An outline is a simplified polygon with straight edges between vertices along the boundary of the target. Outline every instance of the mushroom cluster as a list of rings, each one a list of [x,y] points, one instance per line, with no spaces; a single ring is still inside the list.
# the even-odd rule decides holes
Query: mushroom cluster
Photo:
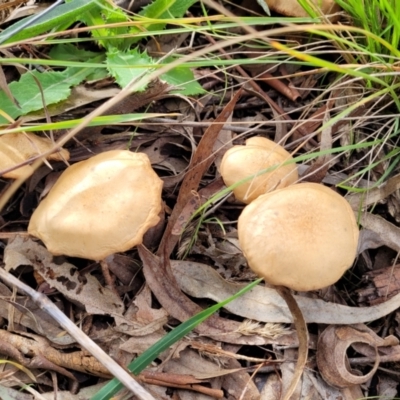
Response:
[[[162,206],[161,194],[163,183],[152,168],[147,155],[123,150],[114,150],[99,154],[87,160],[74,164],[65,170],[52,188],[47,196],[39,205],[32,215],[28,228],[30,234],[41,239],[52,254],[80,257],[99,261],[116,252],[122,252],[142,243],[143,237],[147,230],[157,224]]]
[[[315,290],[334,284],[352,264],[356,256],[359,232],[354,213],[349,204],[342,196],[321,184],[311,183],[294,184],[298,179],[297,168],[290,154],[280,146],[266,138],[254,137],[246,141],[246,146],[235,146],[225,153],[220,168],[223,179],[228,186],[235,185],[233,191],[236,198],[247,204],[240,216],[238,223],[238,233],[240,245],[251,269],[269,283],[301,291]],[[272,166],[272,171],[264,171]]]

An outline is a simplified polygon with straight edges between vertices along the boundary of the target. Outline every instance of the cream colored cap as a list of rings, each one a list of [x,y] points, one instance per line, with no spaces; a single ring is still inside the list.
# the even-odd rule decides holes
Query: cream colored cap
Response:
[[[308,13],[301,6],[297,0],[260,0],[260,2],[264,1],[268,5],[269,9],[286,16],[297,17],[309,17]],[[329,14],[334,13],[340,10],[340,6],[336,4],[334,0],[310,0],[325,14]]]
[[[271,284],[284,286],[299,291],[315,290],[335,283],[353,263],[357,250],[359,231],[353,211],[347,201],[334,191],[320,184],[312,183],[301,183],[260,196],[243,210],[238,222],[238,232],[240,245],[251,269]]]
[[[22,132],[20,133],[16,133],[0,135],[0,171],[11,168],[33,157],[44,153],[52,149],[54,146],[53,142],[47,138],[36,136],[35,134],[28,132]],[[23,166],[1,175],[5,178],[14,179],[18,179],[22,177],[28,177],[33,173],[33,169],[28,165]],[[69,152],[64,149],[60,149],[60,150],[49,155],[45,158],[52,160],[69,160]]]
[[[153,170],[147,155],[123,150],[115,150],[105,152],[71,166],[65,170],[47,196],[39,205],[33,214],[27,231],[42,240],[50,252],[56,255],[65,255],[100,260],[116,252],[122,252],[142,243],[143,236],[147,230],[158,223],[161,204],[162,181]]]
[[[237,199],[247,204],[251,202],[259,196],[277,188],[282,188],[294,183],[298,180],[298,173],[296,164],[294,162],[284,165],[280,165],[292,161],[292,156],[283,147],[272,141],[263,137],[254,137],[247,140],[245,146],[239,145],[232,147],[224,154],[220,167],[220,172],[226,185],[230,186],[248,177],[255,175],[254,178],[240,185],[233,189],[233,193]],[[277,168],[265,173],[260,172],[275,165]]]

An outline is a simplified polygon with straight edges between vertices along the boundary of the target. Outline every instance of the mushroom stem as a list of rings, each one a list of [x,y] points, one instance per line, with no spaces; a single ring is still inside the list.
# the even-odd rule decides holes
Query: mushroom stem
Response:
[[[283,286],[275,286],[276,290],[285,301],[293,317],[293,320],[298,337],[299,342],[298,353],[298,358],[291,382],[282,400],[289,400],[294,392],[303,373],[308,357],[308,350],[309,338],[307,326],[301,310],[296,300],[288,288]]]
[[[105,281],[106,287],[107,287],[111,290],[119,297],[120,295],[117,290],[115,286],[115,279],[111,276],[107,261],[104,259],[100,261],[100,264],[103,276]]]

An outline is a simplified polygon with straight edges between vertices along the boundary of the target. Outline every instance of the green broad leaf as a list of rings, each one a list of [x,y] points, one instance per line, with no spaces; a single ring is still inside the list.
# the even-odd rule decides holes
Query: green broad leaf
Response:
[[[22,114],[21,109],[11,101],[11,100],[6,94],[3,90],[0,90],[0,99],[1,111],[6,114],[10,117],[15,120],[17,118]],[[9,122],[7,119],[5,119],[0,113],[0,124],[5,124]]]
[[[142,371],[153,361],[157,358],[159,354],[167,349],[191,331],[198,325],[228,303],[244,294],[260,283],[263,279],[258,279],[241,289],[236,294],[221,302],[195,315],[171,331],[156,343],[134,360],[128,367],[128,369],[137,375]],[[91,398],[91,400],[108,400],[120,390],[123,386],[117,379],[113,379]]]
[[[133,79],[139,79],[152,71],[152,67],[157,65],[156,61],[145,53],[141,53],[136,49],[124,53],[116,51],[108,53],[107,62],[107,67],[111,75],[115,78],[117,83],[123,88],[127,86]],[[160,76],[160,79],[175,87],[173,92],[188,95],[194,95],[204,93],[203,89],[195,79],[192,71],[187,66],[180,66]],[[139,89],[139,91],[145,90],[146,84],[144,83]]]
[[[49,53],[50,58],[53,59],[68,61],[77,61],[81,62],[84,61],[86,62],[90,60],[97,59],[101,56],[99,63],[105,59],[102,53],[89,51],[81,49],[74,45],[70,43],[63,43],[61,44],[53,45]]]
[[[174,87],[171,93],[175,93],[185,95],[195,95],[204,93],[205,91],[202,87],[196,80],[193,73],[190,68],[183,66],[176,67],[159,77],[163,81]]]
[[[175,18],[179,18],[183,16],[190,6],[197,2],[197,0],[155,0],[150,4],[142,9],[139,15],[149,18],[156,19],[165,19],[173,17]]]
[[[9,88],[19,107],[16,107],[3,91],[0,91],[0,102],[2,110],[7,113],[14,119],[29,112],[43,109],[43,98],[46,106],[67,99],[70,94],[71,87],[75,86],[82,82],[91,71],[89,68],[67,68],[63,71],[53,71],[41,73],[37,71],[28,72],[23,75],[18,82],[14,82],[10,83]],[[0,116],[0,124],[8,123],[4,117]]]
[[[197,0],[155,0],[150,4],[142,9],[138,14],[146,18],[157,19],[181,18],[191,5],[197,2]],[[152,24],[146,27],[147,30],[152,31],[165,28],[165,24],[159,23],[157,24]]]
[[[122,88],[126,87],[133,79],[140,79],[151,71],[151,66],[156,64],[155,63],[152,58],[145,53],[141,53],[136,49],[124,53],[117,51],[109,52],[107,55],[107,66],[108,70]],[[138,91],[144,91],[147,85],[144,82],[143,85],[139,87]]]
[[[53,46],[49,53],[50,58],[53,60],[59,60],[73,62],[84,62],[89,63],[96,62],[100,63],[105,61],[106,58],[104,53],[99,53],[80,49],[73,45],[69,43],[60,44]],[[90,68],[89,74],[86,76],[86,80],[96,80],[106,78],[109,74],[105,68]]]
[[[99,44],[109,51],[116,49],[123,51],[127,50],[138,38],[134,37],[134,34],[140,32],[139,28],[126,26],[109,28],[105,27],[99,28],[95,28],[91,31],[93,39],[96,39]],[[94,9],[84,14],[80,19],[84,23],[89,26],[98,26],[108,24],[126,23],[131,22],[131,18],[119,7],[112,7],[110,3],[105,3],[102,8]],[[124,35],[127,37],[119,37]]]

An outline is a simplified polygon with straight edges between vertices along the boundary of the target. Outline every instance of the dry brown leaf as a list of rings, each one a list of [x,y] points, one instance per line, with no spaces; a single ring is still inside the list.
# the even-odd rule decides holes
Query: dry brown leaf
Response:
[[[351,326],[330,326],[319,336],[317,351],[317,362],[319,370],[325,381],[334,387],[345,388],[365,383],[375,374],[380,362],[378,347],[383,346],[398,345],[398,341],[393,337],[382,339],[370,329],[362,324]],[[354,344],[359,344],[363,343],[371,346],[375,354],[375,360],[373,368],[365,375],[361,375],[353,372],[350,367],[347,357],[347,349]]]
[[[174,209],[170,217],[161,242],[159,250],[159,254],[161,254],[168,259],[179,238],[179,235],[172,235],[172,231],[175,224],[189,200],[191,199],[193,191],[197,191],[202,177],[211,165],[215,158],[215,154],[211,152],[219,134],[223,127],[223,123],[227,121],[233,111],[235,106],[241,95],[240,89],[232,98],[215,120],[215,124],[210,125],[202,137],[192,158],[190,163],[188,172],[185,174]]]
[[[139,336],[141,337],[151,335],[154,333],[158,333],[165,334],[163,327],[168,321],[168,315],[163,308],[159,309],[152,308],[151,305],[152,302],[151,293],[149,288],[146,284],[143,289],[136,297],[126,312],[124,318],[130,322],[126,324],[121,324],[115,328],[116,331],[124,333],[131,336]]]
[[[199,393],[218,399],[222,399],[224,395],[223,391],[218,389],[208,387],[200,384],[202,382],[196,379],[189,375],[185,374],[178,374],[164,373],[149,371],[145,371],[139,375],[138,379],[141,383],[145,383],[149,384],[162,386],[174,388],[193,391]]]
[[[198,379],[209,379],[214,376],[217,377],[223,377],[222,384],[220,380],[213,381],[215,386],[225,389],[232,397],[238,399],[242,391],[248,388],[245,395],[244,399],[258,399],[259,393],[248,373],[243,370],[240,364],[237,360],[231,360],[227,363],[226,368],[219,366],[215,363],[202,357],[196,352],[189,349],[185,349],[180,354],[179,359],[171,359],[166,362],[163,367],[163,371],[166,372],[181,374],[189,374]],[[228,370],[229,374],[225,374]]]
[[[9,241],[4,253],[5,268],[8,271],[15,269],[22,265],[30,265],[42,276],[51,287],[55,288],[67,298],[83,305],[89,314],[110,315],[114,317],[119,317],[123,321],[122,313],[124,309],[123,302],[113,291],[101,286],[95,277],[88,274],[84,276],[80,276],[75,266],[66,262],[56,264],[53,260],[53,256],[48,252],[46,248],[40,245],[29,238],[23,238],[18,236]]]
[[[400,228],[389,222],[385,219],[377,215],[369,213],[362,213],[360,217],[360,223],[364,228],[372,231],[378,234],[381,241],[388,247],[400,253]]]
[[[156,331],[156,332],[142,336],[138,336],[129,338],[125,342],[120,345],[120,350],[127,352],[131,354],[140,354],[149,349],[153,345],[164,337],[166,333],[160,331]]]
[[[299,296],[295,296],[307,323],[344,324],[350,324],[368,322],[381,318],[400,307],[400,293],[384,303],[370,307],[350,307],[309,298]],[[244,285],[229,282],[224,280],[214,269],[207,265],[189,261],[179,261],[171,260],[171,266],[176,280],[183,291],[192,297],[207,298],[219,302],[238,292]],[[252,291],[229,303],[224,308],[236,315],[257,321],[291,323],[292,319],[285,303],[275,290],[270,288],[257,286]]]
[[[69,334],[65,334],[65,331],[59,327],[51,317],[30,299],[28,299],[24,296],[19,296],[11,302],[12,295],[11,291],[4,284],[0,283],[0,317],[8,320],[11,326],[19,326],[28,328],[37,333],[46,337],[51,341],[59,345],[67,345],[77,342]],[[10,307],[13,307],[12,313],[10,313]]]
[[[171,316],[181,321],[185,321],[202,310],[198,305],[187,298],[180,290],[171,271],[170,262],[168,259],[159,258],[147,250],[144,246],[140,245],[138,251],[143,263],[143,269],[147,283],[157,298],[160,303]],[[238,322],[222,318],[214,314],[201,324],[197,326],[194,330],[203,335],[226,342],[240,344],[259,344],[268,343],[267,339],[255,336],[244,336],[236,332],[240,325]]]
[[[281,398],[281,378],[282,377],[275,373],[274,374],[270,374],[267,378],[264,386],[261,393],[261,397],[260,400],[280,400]]]
[[[388,179],[386,182],[385,182],[377,187],[372,188],[365,192],[359,193],[352,193],[346,196],[347,200],[355,211],[357,211],[361,208],[362,210],[373,204],[378,203],[383,200],[389,197],[391,194],[400,189],[400,173]]]
[[[256,385],[255,385],[253,377],[248,373],[242,370],[243,371],[238,371],[231,374],[227,375],[222,378],[222,386],[233,398],[238,399],[255,400],[259,400],[260,396],[260,393]],[[231,359],[226,363],[226,368],[232,369],[239,368],[241,365],[238,360]]]

